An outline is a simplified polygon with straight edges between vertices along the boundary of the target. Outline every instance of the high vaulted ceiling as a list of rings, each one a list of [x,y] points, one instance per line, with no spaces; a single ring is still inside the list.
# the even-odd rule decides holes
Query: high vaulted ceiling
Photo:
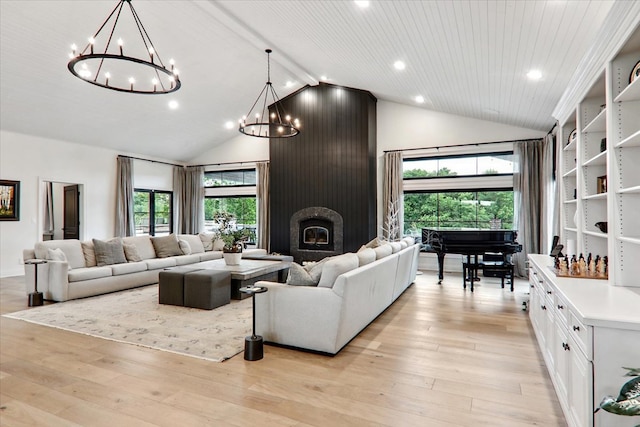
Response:
[[[489,0],[425,1],[371,1],[368,8],[360,8],[354,1],[257,1],[133,0],[134,6],[164,62],[172,56],[180,70],[182,89],[170,95],[138,95],[105,90],[78,80],[66,69],[72,42],[82,47],[116,5],[118,0],[29,0],[1,0],[0,81],[1,129],[185,162],[238,134],[236,126],[229,130],[224,126],[246,114],[266,81],[266,48],[271,48],[271,79],[280,98],[304,86],[322,80],[332,84],[367,90],[382,100],[544,131],[551,129],[554,121],[551,114],[611,7],[612,1],[564,1],[560,0],[498,1]],[[543,72],[540,81],[530,81],[525,75],[533,68]],[[403,71],[396,70],[392,64],[399,59],[407,64]],[[166,106],[171,99],[179,102],[179,108],[172,110]],[[423,95],[425,103],[416,105],[414,97]]]

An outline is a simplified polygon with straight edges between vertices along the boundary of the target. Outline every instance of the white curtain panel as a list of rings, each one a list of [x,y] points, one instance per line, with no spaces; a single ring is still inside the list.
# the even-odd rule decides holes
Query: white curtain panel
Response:
[[[116,210],[115,233],[116,237],[122,237],[131,236],[135,235],[134,210],[133,168],[133,159],[122,156],[118,156],[117,161],[117,177]]]
[[[398,151],[388,152],[384,154],[384,170],[383,193],[383,237],[391,241],[399,240],[403,233],[403,213],[402,215],[403,180],[402,152]]]
[[[44,182],[44,212],[43,233],[53,233],[55,225],[54,223],[53,202],[53,182]]]
[[[182,225],[182,233],[187,234],[196,234],[203,230],[204,208],[204,168],[200,166],[196,167],[187,167],[185,171],[185,180],[183,192],[184,199]]]
[[[257,197],[258,219],[257,241],[258,248],[266,249],[268,253],[270,250],[270,211],[269,207],[270,201],[270,186],[269,182],[270,172],[270,166],[269,162],[256,162],[257,178]]]

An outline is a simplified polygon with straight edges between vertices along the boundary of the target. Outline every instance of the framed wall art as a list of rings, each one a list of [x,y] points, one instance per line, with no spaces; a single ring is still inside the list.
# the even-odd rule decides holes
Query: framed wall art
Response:
[[[20,181],[0,180],[0,221],[19,221],[20,194]]]

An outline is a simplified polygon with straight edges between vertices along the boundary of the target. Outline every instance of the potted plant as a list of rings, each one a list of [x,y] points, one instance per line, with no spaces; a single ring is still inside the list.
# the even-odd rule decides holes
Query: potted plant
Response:
[[[249,230],[245,229],[237,229],[235,225],[235,217],[231,214],[227,212],[221,212],[214,215],[214,219],[218,224],[218,237],[224,242],[223,253],[223,257],[227,265],[238,265],[241,259],[244,242],[248,240],[249,236]]]

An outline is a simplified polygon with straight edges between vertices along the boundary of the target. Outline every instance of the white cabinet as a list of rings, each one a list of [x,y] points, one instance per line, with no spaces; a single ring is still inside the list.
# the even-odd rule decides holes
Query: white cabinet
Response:
[[[542,354],[569,427],[633,427],[639,423],[638,417],[628,417],[612,414],[601,410],[594,414],[595,409],[606,395],[617,396],[623,384],[631,378],[625,376],[624,367],[637,367],[640,361],[640,289],[610,286],[606,281],[586,279],[557,278],[552,269],[552,258],[546,255],[530,255],[530,294],[529,315]]]

